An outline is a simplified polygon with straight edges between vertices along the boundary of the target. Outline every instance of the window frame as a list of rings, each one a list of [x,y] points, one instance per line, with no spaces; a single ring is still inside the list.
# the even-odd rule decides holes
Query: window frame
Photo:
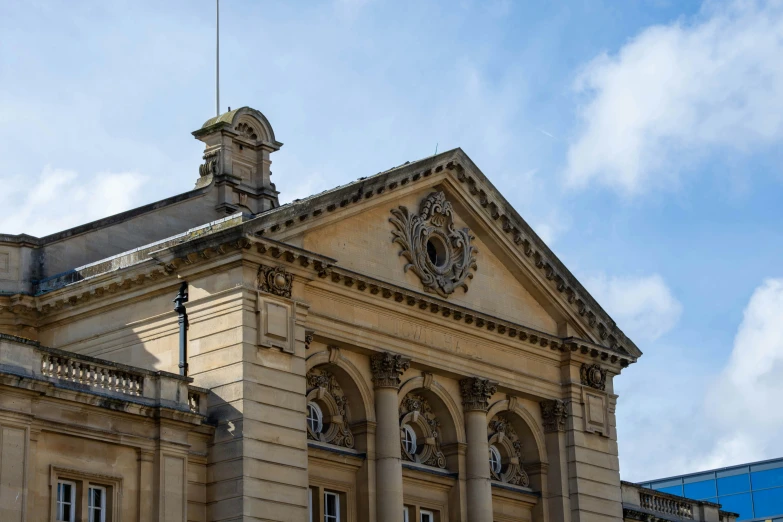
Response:
[[[407,423],[402,425],[401,430],[403,433],[409,435],[409,440],[403,435],[401,440],[404,448],[411,455],[415,455],[418,448],[417,441],[418,437],[414,429]],[[412,445],[412,449],[410,451],[407,443],[408,441]]]
[[[317,403],[313,401],[307,402],[307,412],[306,421],[311,430],[316,434],[319,434],[323,432],[323,411]],[[311,419],[310,415],[311,407],[316,414],[317,425],[317,429],[313,428],[310,424]]]
[[[77,484],[75,481],[66,479],[59,479],[56,481],[55,504],[55,509],[54,518],[55,522],[75,522],[76,518],[76,496]],[[67,521],[60,516],[60,506],[66,504],[66,502],[60,499],[61,484],[70,486],[70,497],[67,503],[69,507],[69,516]]]
[[[340,493],[335,491],[332,491],[324,489],[323,494],[323,522],[341,522]],[[327,500],[328,496],[334,498],[334,504],[336,512],[334,515],[327,513],[327,508],[328,504]]]
[[[103,498],[104,504],[100,520],[95,522],[115,522],[120,520],[123,478],[119,476],[91,472],[86,470],[66,468],[55,466],[50,466],[50,522],[59,522],[58,514],[57,491],[58,483],[63,482],[72,484],[73,510],[73,521],[89,521],[89,495],[90,489],[99,488],[104,492]]]
[[[108,506],[108,502],[107,487],[95,484],[88,484],[88,503],[87,507],[88,511],[88,522],[106,522],[106,514]],[[99,517],[97,521],[94,516],[94,511],[97,506],[92,505],[93,499],[92,491],[96,491],[100,492],[101,498],[101,506],[97,507],[99,511]]]
[[[420,509],[419,521],[421,522],[435,522],[435,512],[430,510]],[[424,518],[425,515],[429,517],[429,521],[425,521]]]
[[[494,444],[489,446],[489,462],[490,470],[496,474],[500,475],[502,471],[502,456],[500,452]],[[497,470],[493,465],[493,456],[497,456]]]

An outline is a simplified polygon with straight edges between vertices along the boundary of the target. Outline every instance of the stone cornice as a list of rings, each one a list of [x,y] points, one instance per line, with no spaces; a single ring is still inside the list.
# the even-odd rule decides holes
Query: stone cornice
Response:
[[[153,252],[152,259],[136,266],[126,272],[116,271],[94,276],[41,296],[13,296],[0,300],[0,312],[4,309],[37,318],[63,310],[76,308],[101,298],[173,277],[175,273],[192,268],[221,256],[253,249],[257,253],[272,260],[268,265],[287,263],[313,273],[313,277],[385,300],[393,300],[468,325],[531,345],[555,351],[577,353],[626,367],[636,359],[612,348],[574,337],[563,338],[454,304],[432,295],[416,291],[336,266],[337,260],[269,238],[251,234],[249,222],[219,232],[206,235],[184,243]]]

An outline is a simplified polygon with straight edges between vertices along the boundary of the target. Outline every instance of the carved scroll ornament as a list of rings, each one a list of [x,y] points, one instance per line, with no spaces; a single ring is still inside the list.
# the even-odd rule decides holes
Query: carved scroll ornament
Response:
[[[308,424],[308,438],[348,448],[354,448],[354,437],[350,429],[347,408],[348,402],[336,378],[326,370],[314,368],[307,373],[307,384],[308,388],[307,401],[316,403],[323,413],[323,422],[321,430],[316,431]]]
[[[490,421],[488,427],[489,444],[500,451],[502,461],[500,471],[490,470],[493,479],[503,482],[524,487],[528,487],[530,483],[529,477],[522,466],[522,444],[514,428],[505,416],[498,414]]]
[[[445,298],[461,286],[467,292],[467,280],[473,277],[472,271],[477,269],[475,257],[477,250],[471,243],[472,237],[467,228],[456,229],[453,222],[453,209],[442,191],[429,194],[421,204],[418,213],[410,213],[407,207],[401,206],[391,211],[394,217],[389,220],[397,228],[393,232],[393,242],[399,243],[402,248],[400,254],[408,260],[404,270],[410,269],[420,278],[426,291],[436,293]]]
[[[431,406],[425,398],[410,392],[403,400],[400,406],[400,425],[415,426],[414,430],[421,435],[421,441],[415,453],[411,454],[401,440],[401,447],[402,457],[407,460],[439,468],[446,468],[445,456],[441,450],[441,444],[440,423],[432,410]]]

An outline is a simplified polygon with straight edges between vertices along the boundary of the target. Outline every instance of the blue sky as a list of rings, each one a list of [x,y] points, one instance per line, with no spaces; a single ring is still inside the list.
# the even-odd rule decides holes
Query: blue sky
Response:
[[[616,381],[622,478],[639,480],[782,455],[783,412],[769,403],[783,394],[783,112],[783,2],[578,1],[569,2],[345,0],[297,2],[223,0],[221,8],[221,106],[258,108],[269,118],[284,148],[274,156],[273,178],[286,201],[460,145],[644,351],[646,355]],[[0,231],[42,235],[177,193],[194,184],[203,146],[189,135],[214,113],[214,1],[46,2],[40,0],[0,4],[0,155],[3,159]]]

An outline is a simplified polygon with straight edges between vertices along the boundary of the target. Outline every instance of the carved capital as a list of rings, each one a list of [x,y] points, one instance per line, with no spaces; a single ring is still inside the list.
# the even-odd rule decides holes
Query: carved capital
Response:
[[[257,278],[258,282],[258,287],[260,291],[269,293],[287,298],[291,298],[291,293],[293,280],[293,276],[286,271],[284,267],[268,267],[260,264]]]
[[[605,390],[606,383],[607,371],[597,364],[589,364],[583,363],[580,370],[581,382],[584,385],[600,390]]]
[[[540,402],[541,413],[543,421],[543,425],[545,433],[561,431],[565,431],[566,427],[566,422],[568,414],[566,403],[558,399],[546,400]]]
[[[378,354],[372,355],[370,359],[372,376],[372,381],[376,388],[383,388],[388,387],[398,389],[401,383],[400,378],[401,374],[410,367],[410,359],[401,355],[384,352]]]
[[[497,383],[488,380],[483,378],[474,377],[460,380],[460,389],[463,400],[462,404],[465,411],[488,411],[489,400],[493,394],[497,391]]]

